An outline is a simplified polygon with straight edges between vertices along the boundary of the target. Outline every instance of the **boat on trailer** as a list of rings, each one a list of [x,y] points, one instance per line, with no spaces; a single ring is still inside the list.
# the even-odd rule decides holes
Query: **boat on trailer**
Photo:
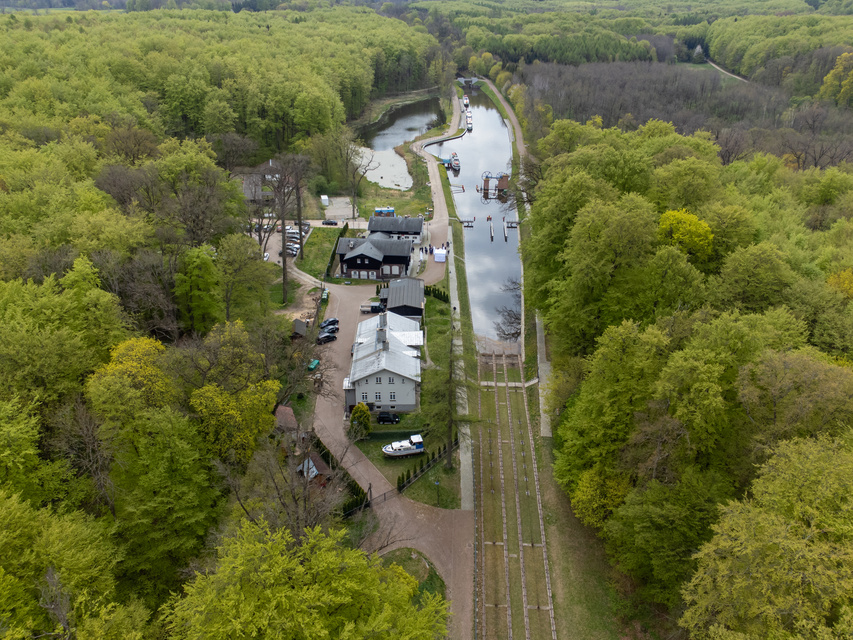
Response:
[[[408,440],[399,441],[383,446],[382,451],[385,456],[390,457],[402,457],[424,453],[425,452],[422,436],[418,434],[409,437]]]

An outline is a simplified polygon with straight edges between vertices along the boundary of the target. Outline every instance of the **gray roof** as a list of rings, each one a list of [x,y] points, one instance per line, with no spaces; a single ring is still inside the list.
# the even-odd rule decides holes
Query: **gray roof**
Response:
[[[390,282],[388,288],[388,297],[387,308],[396,308],[402,306],[406,306],[423,309],[425,297],[424,290],[424,281],[420,279],[407,277],[396,280]]]
[[[360,344],[374,344],[377,330],[383,327],[387,328],[389,336],[397,339],[408,347],[418,347],[423,345],[423,333],[420,329],[419,322],[391,312],[385,312],[358,323],[355,343]],[[374,345],[372,348],[379,348]]]
[[[408,234],[421,234],[423,227],[423,218],[389,217],[383,217],[371,216],[368,225],[368,230],[370,233],[381,232],[397,234],[403,233]]]
[[[350,378],[353,382],[372,376],[381,371],[387,371],[419,382],[421,378],[421,363],[419,359],[393,350],[377,350],[353,362]]]
[[[400,240],[364,238],[341,238],[338,242],[336,253],[340,255],[344,255],[344,259],[359,255],[379,256],[375,259],[381,260],[385,256],[409,256],[411,253],[411,241],[404,239]],[[371,253],[355,253],[356,250],[363,245],[368,245],[372,246]]]
[[[421,363],[418,350],[414,348],[423,345],[423,334],[419,329],[419,323],[393,313],[384,313],[359,323],[355,342],[353,346],[353,361],[348,379],[350,389],[358,381],[385,370],[413,380],[420,381],[421,371]]]

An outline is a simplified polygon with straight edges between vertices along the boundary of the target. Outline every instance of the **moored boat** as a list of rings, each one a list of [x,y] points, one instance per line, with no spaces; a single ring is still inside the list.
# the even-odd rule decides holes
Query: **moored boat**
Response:
[[[451,168],[455,171],[459,171],[461,164],[460,166],[460,161],[458,156],[456,152],[451,153]]]
[[[466,93],[464,96],[463,94],[463,105],[467,108],[469,105],[469,99]]]
[[[382,451],[385,456],[392,457],[401,457],[423,453],[424,449],[423,440],[421,435],[417,434],[409,437],[408,440],[399,441],[383,446]]]

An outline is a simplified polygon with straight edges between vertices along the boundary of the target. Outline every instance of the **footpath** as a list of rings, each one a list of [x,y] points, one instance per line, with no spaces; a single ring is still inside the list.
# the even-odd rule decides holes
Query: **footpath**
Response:
[[[327,389],[315,400],[314,429],[318,436],[358,484],[376,500],[372,507],[380,522],[379,530],[368,540],[365,550],[383,553],[401,547],[414,548],[427,556],[445,582],[451,613],[449,637],[463,640],[471,638],[473,625],[474,557],[473,471],[471,467],[470,438],[460,434],[460,459],[466,462],[460,469],[462,480],[462,510],[441,509],[414,502],[398,492],[357,447],[351,445],[346,435],[345,406],[342,386],[351,364],[350,346],[354,340],[357,323],[362,319],[358,306],[375,294],[375,285],[354,285],[326,284],[330,301],[325,315],[340,319],[340,330],[337,340],[322,347],[324,359],[334,367],[327,377]],[[424,140],[413,145],[413,149],[425,159],[429,172],[434,214],[429,230],[431,244],[441,246],[450,236],[448,207],[444,196],[438,165],[434,158],[423,150]],[[450,265],[452,306],[459,308],[451,246],[448,263],[430,262],[421,277],[428,284],[435,284],[444,278],[446,265]],[[324,286],[318,280],[289,265],[288,275],[312,288]],[[455,131],[460,121],[461,109],[454,92],[451,131]]]

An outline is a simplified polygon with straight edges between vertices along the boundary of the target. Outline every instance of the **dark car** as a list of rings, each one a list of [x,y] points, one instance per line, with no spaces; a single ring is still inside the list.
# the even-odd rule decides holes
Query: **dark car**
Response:
[[[325,329],[330,326],[339,324],[339,320],[336,318],[328,318],[321,322],[319,326],[321,329]]]
[[[380,412],[377,417],[377,424],[396,424],[400,422],[400,418],[398,414],[387,412]]]
[[[338,222],[335,220],[323,220],[321,225],[332,226],[337,226]]]
[[[333,324],[326,327],[322,328],[322,331],[329,334],[336,334],[339,330],[339,325],[335,324]]]
[[[324,344],[336,340],[337,336],[327,332],[323,332],[318,335],[317,340],[317,344]]]

